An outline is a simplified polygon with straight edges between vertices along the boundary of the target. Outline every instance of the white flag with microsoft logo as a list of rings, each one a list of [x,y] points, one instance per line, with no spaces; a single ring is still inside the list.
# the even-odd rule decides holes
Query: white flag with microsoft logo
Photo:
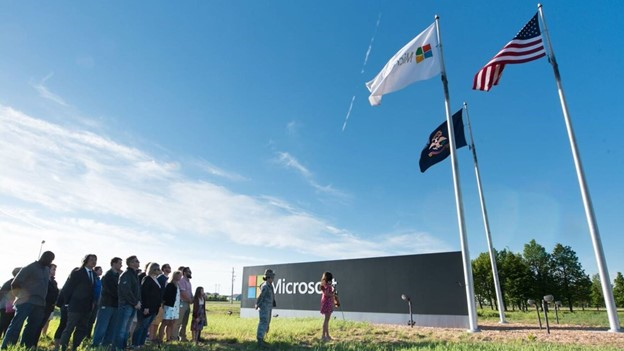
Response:
[[[414,82],[429,79],[435,76],[441,72],[438,47],[438,42],[434,23],[413,39],[392,57],[377,76],[372,80],[366,83],[366,86],[371,93],[369,101],[372,106],[380,105],[382,96],[389,93],[399,90]]]

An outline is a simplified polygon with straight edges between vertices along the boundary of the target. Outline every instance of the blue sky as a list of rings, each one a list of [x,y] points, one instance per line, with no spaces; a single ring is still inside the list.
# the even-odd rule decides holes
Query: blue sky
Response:
[[[232,267],[236,273],[235,292],[241,291],[242,266],[460,250],[450,159],[420,174],[417,160],[430,132],[444,120],[444,98],[439,76],[385,96],[380,107],[370,107],[364,83],[374,77],[394,53],[433,22],[438,13],[453,112],[468,102],[495,248],[518,252],[533,238],[550,251],[557,242],[573,247],[589,275],[597,270],[552,70],[546,59],[507,67],[499,85],[488,93],[471,90],[472,77],[537,12],[536,3],[480,1],[462,2],[417,1],[307,1],[67,2],[4,1],[0,3],[0,160],[0,277],[7,280],[13,267],[35,260],[40,244],[56,253],[61,283],[85,253],[97,253],[104,268],[113,256],[139,255],[139,260],[192,266],[195,284],[225,294],[230,292]],[[543,1],[546,15],[611,276],[624,271],[622,214],[624,156],[619,139],[624,123],[620,117],[622,41],[616,16],[624,7],[620,1],[605,1],[599,6],[581,6],[581,2]],[[467,148],[457,151],[471,257],[487,250],[471,154]]]

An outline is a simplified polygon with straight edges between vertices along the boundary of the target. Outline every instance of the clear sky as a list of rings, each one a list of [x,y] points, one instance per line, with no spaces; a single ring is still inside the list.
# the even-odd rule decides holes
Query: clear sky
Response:
[[[438,76],[385,96],[381,106],[370,107],[365,85],[402,46],[431,24],[438,13],[453,112],[467,101],[477,149],[494,247],[519,252],[533,238],[550,252],[556,243],[573,247],[588,275],[598,272],[551,66],[546,59],[507,67],[499,85],[488,93],[471,90],[473,75],[498,52],[537,11],[537,3],[522,1],[249,1],[87,1],[0,1],[0,280],[9,279],[12,268],[35,260],[40,247],[56,252],[60,284],[86,253],[95,253],[106,270],[112,257],[136,254],[143,264],[149,261],[192,266],[195,284],[228,295],[235,268],[235,293],[241,290],[242,266],[460,250],[450,158],[420,174],[417,160],[430,132],[445,119],[442,85]],[[583,1],[543,1],[546,19],[558,62],[611,277],[624,270],[622,216],[624,155],[620,140],[624,125],[621,111],[623,38],[618,14],[624,10],[624,2],[612,0],[590,5]],[[471,152],[465,147],[457,152],[471,258],[487,250]]]

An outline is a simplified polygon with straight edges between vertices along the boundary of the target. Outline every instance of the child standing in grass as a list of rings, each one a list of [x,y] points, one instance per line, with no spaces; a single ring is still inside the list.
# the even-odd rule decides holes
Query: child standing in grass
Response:
[[[206,319],[205,299],[205,295],[203,287],[197,287],[195,293],[194,297],[193,310],[192,314],[193,316],[191,328],[192,334],[192,338],[193,342],[197,344],[199,342],[199,338],[201,331],[206,324],[207,318]]]
[[[324,272],[322,276],[320,284],[321,286],[321,306],[320,313],[325,316],[323,324],[322,335],[322,341],[328,341],[332,339],[329,334],[328,326],[334,306],[334,292],[332,284],[333,280],[333,275],[329,272]]]

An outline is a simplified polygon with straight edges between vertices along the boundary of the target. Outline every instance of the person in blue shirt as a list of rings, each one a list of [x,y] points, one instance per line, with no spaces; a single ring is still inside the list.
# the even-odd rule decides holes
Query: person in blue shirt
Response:
[[[103,273],[103,270],[101,266],[96,266],[93,270],[95,278],[93,286],[94,302],[94,306],[89,320],[88,329],[88,333],[87,338],[91,338],[94,324],[97,316],[99,303],[100,303],[100,299],[102,290],[102,284],[101,277]]]

